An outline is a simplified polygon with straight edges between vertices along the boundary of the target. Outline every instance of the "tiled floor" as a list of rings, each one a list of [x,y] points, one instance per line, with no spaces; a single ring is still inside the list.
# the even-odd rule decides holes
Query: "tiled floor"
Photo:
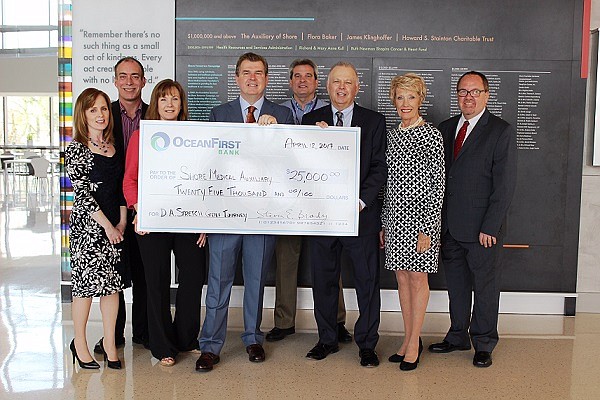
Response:
[[[196,398],[237,399],[388,398],[413,399],[600,399],[600,315],[580,314],[573,318],[557,316],[502,315],[500,323],[501,340],[494,354],[494,365],[486,370],[471,366],[472,351],[433,356],[425,351],[417,371],[403,372],[385,359],[398,348],[401,337],[401,317],[399,313],[383,313],[378,351],[382,360],[379,368],[367,369],[359,367],[355,344],[343,345],[340,352],[318,362],[303,357],[317,340],[311,311],[301,311],[297,323],[300,332],[281,342],[266,344],[267,360],[261,364],[250,363],[239,338],[241,319],[239,308],[232,311],[230,318],[230,332],[220,362],[212,372],[203,374],[194,372],[195,354],[182,354],[173,368],[162,367],[142,347],[128,343],[121,352],[125,370],[117,371],[102,368],[98,371],[79,370],[72,365],[68,345],[73,335],[69,304],[61,304],[59,293],[59,238],[57,209],[32,200],[28,207],[18,203],[4,204],[0,215],[0,399],[189,399]],[[447,314],[428,314],[423,338],[425,345],[440,339],[448,325]],[[98,305],[94,304],[88,331],[89,342],[93,343],[101,334]],[[272,310],[265,310],[263,331],[272,327]],[[357,315],[350,311],[348,327]],[[130,337],[130,325],[125,333]]]

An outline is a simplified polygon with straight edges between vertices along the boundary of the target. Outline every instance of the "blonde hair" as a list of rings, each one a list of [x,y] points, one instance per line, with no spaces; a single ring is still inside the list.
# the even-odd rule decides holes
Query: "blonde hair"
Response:
[[[425,99],[427,91],[426,85],[422,77],[416,74],[412,73],[408,73],[406,74],[397,76],[392,79],[390,86],[390,98],[393,104],[395,104],[395,100],[396,94],[397,89],[402,89],[416,92],[420,96],[420,101],[422,104]]]
[[[150,102],[144,118],[147,120],[160,120],[160,116],[158,110],[158,101],[160,98],[172,93],[174,89],[177,91],[181,102],[181,108],[176,120],[183,121],[187,120],[188,115],[186,95],[181,85],[177,82],[170,79],[164,79],[156,85],[152,92]]]
[[[81,143],[87,146],[88,140],[88,126],[85,112],[93,106],[99,96],[101,96],[105,99],[109,113],[109,122],[102,134],[102,138],[105,142],[112,143],[114,142],[113,131],[113,118],[110,99],[107,94],[96,88],[87,88],[79,95],[76,101],[73,117],[73,140]]]

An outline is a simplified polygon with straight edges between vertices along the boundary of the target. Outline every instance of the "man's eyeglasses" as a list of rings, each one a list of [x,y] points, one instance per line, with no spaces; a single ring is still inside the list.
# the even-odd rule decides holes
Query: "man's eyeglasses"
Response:
[[[464,89],[459,89],[457,92],[458,96],[461,97],[465,97],[470,94],[471,96],[475,98],[480,96],[482,92],[483,93],[488,91],[484,89],[483,90],[477,89],[468,90]]]

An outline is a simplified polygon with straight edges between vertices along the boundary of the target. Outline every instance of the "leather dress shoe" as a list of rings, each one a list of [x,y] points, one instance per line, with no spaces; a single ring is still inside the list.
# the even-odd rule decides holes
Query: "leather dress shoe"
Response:
[[[471,346],[470,345],[466,346],[457,346],[450,343],[445,340],[441,341],[443,342],[431,344],[428,348],[430,352],[435,353],[447,353],[455,351],[461,351],[470,350]]]
[[[306,357],[311,358],[317,360],[321,360],[325,358],[330,354],[335,353],[339,351],[339,345],[327,345],[319,342],[307,353]]]
[[[276,327],[275,327],[270,331],[266,334],[265,339],[270,342],[280,341],[281,340],[285,338],[286,336],[291,335],[295,333],[295,327],[293,326],[289,328],[283,328],[283,329]]]
[[[254,362],[261,362],[265,361],[265,352],[261,344],[253,344],[246,347],[246,352],[248,353],[249,357],[249,361]]]
[[[473,365],[477,367],[484,368],[488,367],[492,365],[492,362],[491,353],[486,351],[477,351],[474,356],[473,359]]]
[[[93,352],[97,354],[102,355],[104,354],[103,341],[103,337],[95,344]],[[125,339],[126,338],[123,337],[115,339],[115,345],[118,349],[125,346]]]
[[[195,370],[202,372],[207,372],[212,370],[214,365],[219,363],[220,359],[219,355],[212,353],[208,352],[204,352],[199,357],[196,362]]]
[[[359,351],[360,361],[360,365],[364,367],[375,367],[379,365],[379,360],[377,354],[374,350],[370,349],[363,349]]]
[[[345,323],[338,323],[338,342],[345,343],[353,342],[352,341],[352,336],[346,328],[344,324]]]

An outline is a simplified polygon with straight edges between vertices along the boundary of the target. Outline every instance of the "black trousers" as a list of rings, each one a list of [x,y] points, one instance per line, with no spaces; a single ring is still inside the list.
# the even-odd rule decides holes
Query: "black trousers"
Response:
[[[148,343],[148,326],[147,303],[146,284],[143,264],[133,224],[133,212],[128,209],[127,224],[124,237],[127,243],[129,265],[132,283],[132,295],[133,299],[132,306],[132,336],[137,342],[144,343]],[[119,307],[115,329],[115,337],[117,341],[121,338],[124,338],[124,332],[126,321],[126,312],[123,292],[119,292]]]
[[[340,256],[342,252],[346,252],[351,260],[354,273],[354,281],[359,309],[359,316],[354,328],[354,337],[359,349],[375,349],[379,338],[378,331],[380,320],[380,302],[379,264],[380,256],[378,234],[372,234],[358,237],[313,237],[309,238],[315,319],[317,323],[320,342],[327,345],[337,345],[338,340],[337,323],[337,317],[339,293],[339,281],[341,270]]]
[[[175,357],[179,351],[188,351],[198,348],[198,337],[200,329],[201,297],[202,287],[205,279],[206,267],[205,250],[196,244],[199,234],[177,233],[150,233],[142,236],[138,235],[138,242],[143,261],[148,295],[147,300],[149,339],[149,345],[153,356],[159,359],[167,357]],[[179,283],[175,305],[176,309],[174,319],[171,314],[170,299],[171,267],[171,251],[175,256],[175,261],[179,271]]]
[[[459,346],[467,346],[472,342],[475,351],[485,351],[492,352],[498,341],[498,333],[497,329],[499,305],[502,241],[499,237],[496,245],[486,249],[477,242],[461,242],[454,239],[450,233],[446,232],[442,237],[442,259],[447,283],[450,308],[451,326],[445,338],[449,343]]]

